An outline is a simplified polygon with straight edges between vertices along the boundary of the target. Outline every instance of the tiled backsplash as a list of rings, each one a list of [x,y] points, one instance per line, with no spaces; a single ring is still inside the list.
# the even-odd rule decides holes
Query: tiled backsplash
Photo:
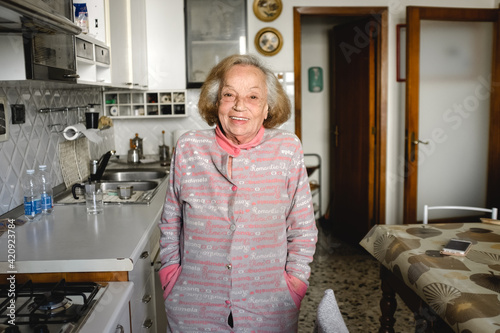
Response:
[[[10,124],[9,140],[0,143],[0,215],[22,204],[22,193],[21,180],[27,169],[34,169],[43,164],[48,165],[54,186],[63,183],[63,179],[59,162],[58,151],[58,142],[65,140],[60,132],[64,129],[64,124],[75,124],[79,121],[77,112],[38,113],[38,109],[74,106],[83,106],[89,104],[101,104],[102,95],[99,87],[84,87],[80,86],[38,81],[11,81],[9,82],[0,82],[0,96],[5,96],[10,104],[24,104],[26,109],[26,120],[24,124]],[[55,126],[49,126],[55,124],[63,124]]]

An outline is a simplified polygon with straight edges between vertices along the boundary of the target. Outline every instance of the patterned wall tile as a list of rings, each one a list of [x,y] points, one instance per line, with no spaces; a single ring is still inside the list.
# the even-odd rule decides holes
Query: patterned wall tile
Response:
[[[44,164],[48,166],[54,185],[62,184],[63,180],[57,150],[58,143],[64,140],[63,136],[57,132],[62,130],[65,124],[74,124],[80,121],[76,112],[60,112],[52,114],[43,114],[38,112],[39,109],[48,107],[53,108],[86,105],[92,103],[101,105],[101,89],[97,87],[87,87],[49,82],[33,81],[11,81],[9,82],[0,82],[0,96],[5,96],[10,104],[24,104],[26,111],[26,122],[22,124],[10,124],[10,132],[8,141],[0,142],[0,215],[22,204],[22,195],[21,180],[27,169],[36,169],[39,165]],[[48,126],[52,124],[62,124],[57,126]]]

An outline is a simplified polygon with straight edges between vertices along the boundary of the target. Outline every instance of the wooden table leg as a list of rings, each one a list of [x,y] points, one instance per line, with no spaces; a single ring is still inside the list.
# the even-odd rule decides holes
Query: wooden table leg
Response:
[[[381,325],[378,333],[394,333],[394,326],[395,320],[394,315],[397,308],[396,292],[392,287],[390,282],[385,277],[385,273],[386,268],[382,266],[381,267],[380,275],[381,279],[381,283],[382,297],[380,301],[381,316],[379,320]]]
[[[382,296],[380,303],[381,312],[379,333],[394,333],[394,325],[396,321],[394,317],[397,307],[396,292],[412,312],[413,312],[416,324],[415,328],[415,332],[430,333],[450,333],[454,332],[413,290],[404,284],[400,279],[384,266],[380,264],[380,272]]]

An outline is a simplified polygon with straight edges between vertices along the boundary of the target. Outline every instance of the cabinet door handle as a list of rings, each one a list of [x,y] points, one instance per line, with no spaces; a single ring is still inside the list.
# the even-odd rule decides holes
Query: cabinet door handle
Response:
[[[151,301],[152,297],[152,296],[148,294],[149,295],[144,295],[142,299],[142,302],[147,304],[148,303]]]
[[[148,318],[148,319],[145,320],[142,325],[143,328],[147,328],[148,329],[152,327],[153,323],[153,321],[152,320]]]
[[[124,327],[122,325],[118,324],[116,327],[115,331],[119,330],[120,333],[124,333],[125,331],[124,332]]]
[[[140,259],[145,259],[149,257],[149,255],[148,251],[144,251],[140,256]]]
[[[161,261],[156,261],[154,264],[154,270],[155,272],[159,272],[160,269],[162,264],[161,265]]]

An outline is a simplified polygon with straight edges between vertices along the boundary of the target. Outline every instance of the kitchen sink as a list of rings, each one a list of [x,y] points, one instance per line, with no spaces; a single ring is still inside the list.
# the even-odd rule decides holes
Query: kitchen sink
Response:
[[[148,204],[155,195],[158,190],[159,186],[164,180],[168,173],[165,169],[157,168],[136,168],[120,169],[109,169],[105,171],[101,179],[100,186],[104,194],[104,202],[107,204]],[[59,205],[85,203],[83,193],[77,193],[80,199],[74,199],[71,193],[71,189],[68,189],[54,197],[54,203]],[[133,195],[131,199],[127,200],[120,200],[117,194],[117,186],[133,186]]]
[[[134,169],[122,170],[118,169],[114,170],[106,170],[103,175],[101,179],[102,182],[111,181],[109,180],[118,181],[143,181],[155,179],[160,179],[164,178],[167,174],[164,169],[148,169]]]
[[[133,190],[136,191],[147,191],[155,189],[158,185],[159,184],[155,181],[103,181],[101,184],[101,188],[103,192],[107,192],[109,191],[116,190],[118,186],[133,186]]]

